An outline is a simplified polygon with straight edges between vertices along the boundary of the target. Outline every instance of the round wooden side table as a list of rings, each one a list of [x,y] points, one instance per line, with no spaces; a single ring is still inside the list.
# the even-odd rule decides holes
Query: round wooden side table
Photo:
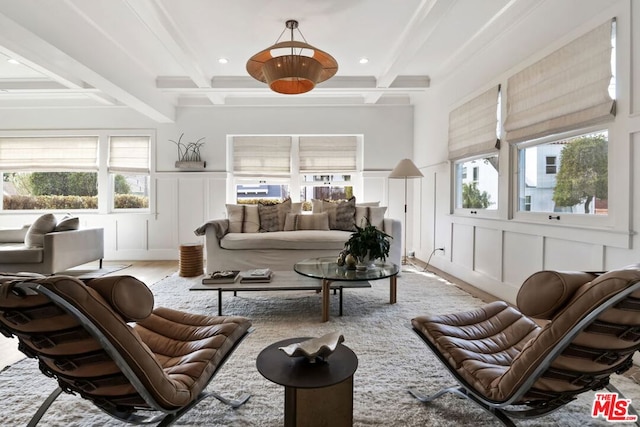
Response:
[[[188,244],[181,244],[179,248],[179,275],[183,277],[191,277],[198,276],[203,274],[203,245],[199,243],[192,243]]]
[[[334,427],[353,426],[353,377],[358,365],[358,359],[354,352],[343,344],[339,344],[334,352],[328,357],[326,362],[311,363],[303,357],[290,357],[279,348],[294,343],[303,341],[309,338],[291,338],[272,344],[261,351],[256,360],[257,369],[267,379],[285,387],[284,427],[301,426],[309,427],[330,425]]]

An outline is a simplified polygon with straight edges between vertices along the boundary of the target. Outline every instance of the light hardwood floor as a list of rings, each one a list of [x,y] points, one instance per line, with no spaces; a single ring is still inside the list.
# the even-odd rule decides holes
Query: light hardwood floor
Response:
[[[135,277],[150,286],[164,278],[172,274],[178,270],[178,261],[139,261],[129,262],[125,261],[103,262],[104,267],[119,265],[130,265],[127,267],[107,275],[129,275]],[[7,338],[0,333],[0,370],[9,365],[25,357],[17,348],[19,342],[14,338]],[[98,269],[98,262],[83,265],[77,268],[88,269]]]

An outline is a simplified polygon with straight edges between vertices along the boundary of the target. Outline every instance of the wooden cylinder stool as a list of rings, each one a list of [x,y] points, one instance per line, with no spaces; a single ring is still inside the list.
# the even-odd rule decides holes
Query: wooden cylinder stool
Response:
[[[203,245],[199,243],[191,243],[189,244],[181,244],[179,248],[179,275],[183,277],[193,277],[203,274]]]

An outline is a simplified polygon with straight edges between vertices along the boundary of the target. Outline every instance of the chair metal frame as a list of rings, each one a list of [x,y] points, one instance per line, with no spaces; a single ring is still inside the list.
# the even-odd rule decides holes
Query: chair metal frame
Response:
[[[539,364],[534,371],[514,393],[506,401],[498,401],[487,398],[480,393],[450,366],[446,359],[422,332],[413,327],[413,331],[422,339],[459,384],[450,387],[446,387],[431,395],[425,395],[413,389],[407,390],[410,394],[423,403],[429,403],[445,394],[450,393],[473,401],[484,410],[499,420],[504,426],[511,427],[517,426],[510,417],[518,419],[527,419],[540,417],[558,410],[571,401],[575,400],[575,397],[551,401],[539,407],[518,410],[505,408],[509,406],[524,405],[518,402],[550,366],[553,361],[565,350],[575,337],[597,318],[601,314],[626,298],[634,292],[640,290],[640,282],[636,282],[626,289],[614,295],[590,312],[576,324],[546,356]],[[625,397],[614,385],[608,384],[603,387],[612,392],[618,393],[621,399]],[[637,417],[636,425],[640,426],[640,416],[633,406],[629,404],[628,411]],[[632,352],[627,358],[627,362],[631,362]]]
[[[230,399],[212,391],[202,391],[193,401],[182,407],[172,410],[165,409],[158,403],[145,387],[139,377],[111,342],[97,326],[75,306],[45,287],[37,283],[29,282],[21,282],[15,286],[27,294],[41,293],[72,316],[76,318],[83,327],[96,339],[140,395],[149,406],[149,408],[136,408],[131,411],[123,412],[94,403],[100,409],[116,419],[133,424],[148,424],[155,423],[159,426],[169,426],[202,400],[210,396],[235,409],[247,402],[251,395],[243,392],[237,399]],[[36,426],[51,405],[63,390],[58,386],[44,401],[28,423],[28,427]],[[211,381],[237,347],[254,329],[250,328],[247,332],[235,342],[233,346],[219,363],[209,379],[207,385]],[[147,416],[137,415],[137,411],[161,412]]]

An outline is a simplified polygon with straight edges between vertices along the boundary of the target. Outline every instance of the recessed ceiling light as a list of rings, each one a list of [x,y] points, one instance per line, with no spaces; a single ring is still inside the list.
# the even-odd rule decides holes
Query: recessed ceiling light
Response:
[[[11,58],[12,59],[8,59],[7,62],[15,65],[20,65],[20,62],[18,60]]]
[[[227,64],[229,62],[227,58],[219,58],[218,61],[221,64]]]
[[[367,64],[369,61],[369,59],[365,57],[363,57],[359,59],[359,63],[362,64]]]

